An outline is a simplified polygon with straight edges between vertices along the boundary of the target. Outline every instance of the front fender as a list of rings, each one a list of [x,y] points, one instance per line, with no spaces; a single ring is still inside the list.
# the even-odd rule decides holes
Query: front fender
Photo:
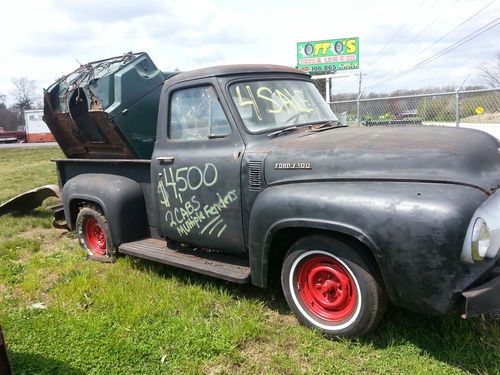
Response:
[[[268,275],[268,263],[271,243],[276,233],[285,228],[306,228],[330,231],[344,234],[354,238],[365,244],[372,252],[381,254],[375,242],[359,227],[348,220],[339,221],[340,217],[333,215],[324,215],[325,207],[318,210],[314,208],[312,203],[316,200],[315,194],[321,194],[322,188],[318,187],[318,191],[303,196],[295,194],[298,186],[302,188],[304,184],[271,187],[267,189],[258,196],[252,208],[249,226],[249,258],[252,271],[252,282],[256,285],[263,287],[267,285]]]
[[[444,312],[450,309],[450,301],[456,297],[456,290],[473,281],[463,276],[463,266],[460,262],[460,254],[467,227],[475,210],[487,197],[483,192],[469,187],[457,185],[400,182],[317,182],[279,185],[268,188],[257,197],[251,212],[249,226],[249,252],[252,271],[252,283],[266,286],[270,248],[274,234],[286,226],[329,230],[349,235],[364,243],[371,251],[378,265],[391,300],[395,303],[417,311],[434,312]]]
[[[82,174],[68,180],[63,188],[62,193],[65,216],[70,229],[74,229],[78,211],[73,209],[75,203],[84,202],[93,202],[100,206],[110,225],[113,244],[117,246],[122,243],[144,238],[147,234],[148,223],[144,198],[142,191],[138,183],[131,179],[122,176],[106,174]]]

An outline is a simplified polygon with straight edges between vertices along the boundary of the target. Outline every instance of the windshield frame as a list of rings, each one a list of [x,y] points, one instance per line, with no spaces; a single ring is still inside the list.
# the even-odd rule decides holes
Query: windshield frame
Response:
[[[314,85],[313,80],[299,75],[295,76],[289,75],[284,76],[270,75],[271,76],[263,75],[257,76],[249,76],[239,77],[236,79],[226,82],[225,94],[227,95],[229,105],[237,117],[236,118],[245,132],[252,135],[260,135],[278,131],[288,128],[292,126],[297,126],[297,128],[305,128],[312,125],[324,123],[330,121],[338,121],[338,118],[332,110],[333,119],[327,120],[327,119],[310,122],[295,124],[288,124],[277,127],[256,131],[249,129],[242,117],[237,105],[232,96],[230,89],[233,86],[239,83],[243,83],[261,81],[302,81]],[[318,93],[322,101],[324,101],[324,99],[318,91]],[[329,106],[327,102],[324,103]],[[315,89],[317,91],[316,86]]]

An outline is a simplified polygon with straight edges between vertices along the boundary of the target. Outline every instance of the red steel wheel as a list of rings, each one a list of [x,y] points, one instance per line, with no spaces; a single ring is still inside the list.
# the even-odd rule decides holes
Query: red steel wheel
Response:
[[[107,242],[106,235],[103,228],[97,221],[94,217],[86,217],[84,221],[84,231],[86,239],[89,249],[94,255],[99,256],[105,256],[106,254]]]
[[[298,293],[304,304],[311,312],[320,318],[329,321],[336,322],[344,320],[354,312],[356,306],[357,296],[355,281],[351,275],[341,263],[333,258],[322,255],[314,255],[298,266]]]
[[[281,280],[284,295],[291,309],[301,323],[307,326],[318,329],[328,336],[342,336],[351,337],[364,335],[373,329],[379,322],[385,310],[387,299],[382,284],[379,280],[373,266],[356,246],[325,235],[311,235],[297,240],[290,248],[286,255],[282,265]]]
[[[86,251],[90,259],[96,260],[104,262],[112,262],[116,253],[116,248],[113,243],[110,226],[105,216],[99,207],[94,205],[89,204],[80,208],[76,221],[75,228],[81,245]]]

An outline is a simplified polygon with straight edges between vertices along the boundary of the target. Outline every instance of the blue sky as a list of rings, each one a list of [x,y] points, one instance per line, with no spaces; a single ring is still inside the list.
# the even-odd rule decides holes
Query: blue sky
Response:
[[[456,42],[500,16],[500,0],[433,0],[322,2],[318,7],[304,1],[254,1],[250,2],[218,0],[150,0],[142,2],[110,1],[47,1],[4,0],[0,17],[0,32],[3,36],[3,51],[0,61],[0,93],[10,95],[12,77],[27,76],[37,81],[40,89],[49,85],[58,77],[77,68],[79,62],[83,63],[132,51],[147,51],[162,70],[187,70],[211,65],[237,63],[272,63],[292,66],[296,64],[296,43],[302,41],[359,36],[360,40],[360,70],[340,73],[349,77],[334,80],[334,92],[357,92],[357,78],[352,74],[360,71],[367,74],[364,81],[366,91],[383,92],[396,89],[459,84],[470,72],[468,84],[479,83],[477,66],[492,61],[500,49],[499,39],[500,26],[494,28],[475,39],[412,73],[396,79],[389,78]],[[440,38],[483,7],[483,11],[437,43]]]

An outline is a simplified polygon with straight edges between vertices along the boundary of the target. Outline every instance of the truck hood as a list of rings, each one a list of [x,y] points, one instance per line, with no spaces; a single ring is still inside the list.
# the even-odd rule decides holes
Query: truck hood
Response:
[[[301,129],[293,133],[278,135],[261,145],[256,152],[266,152],[264,175],[268,185],[298,181],[351,180],[389,180],[462,184],[476,187],[488,193],[500,186],[500,157],[498,140],[486,133],[475,130],[459,128],[433,127],[411,127],[409,128],[339,128],[317,132]]]

